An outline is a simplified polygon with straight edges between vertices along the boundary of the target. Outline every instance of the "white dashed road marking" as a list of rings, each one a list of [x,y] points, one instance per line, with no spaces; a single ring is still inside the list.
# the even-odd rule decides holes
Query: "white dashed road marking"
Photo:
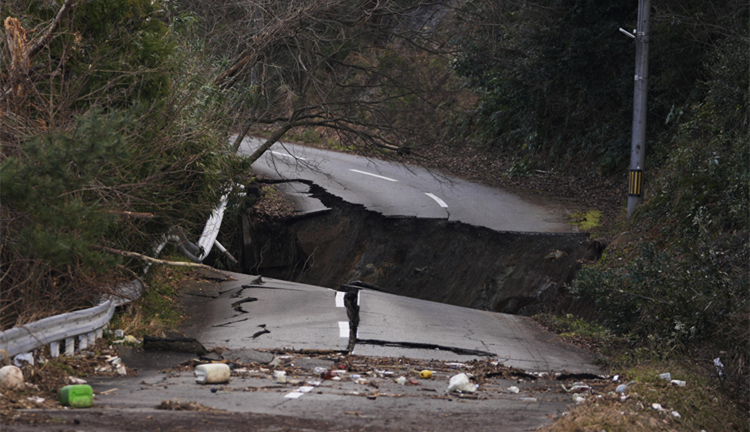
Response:
[[[398,182],[398,180],[393,179],[375,174],[362,171],[354,169],[350,169],[350,171],[362,174],[367,175],[385,180],[393,182]]]
[[[349,322],[343,321],[338,322],[339,325],[340,335],[341,338],[348,338],[350,333],[350,331]]]
[[[345,292],[337,292],[335,298],[335,303],[336,307],[342,308],[345,307],[344,299],[345,295]]]
[[[285,153],[283,153],[275,151],[272,151],[270,152],[278,156],[296,159],[299,160],[306,160],[305,158],[299,157]]]
[[[431,193],[425,193],[427,196],[431,198],[438,203],[439,206],[443,208],[448,208],[448,205],[441,199],[435,195]]]

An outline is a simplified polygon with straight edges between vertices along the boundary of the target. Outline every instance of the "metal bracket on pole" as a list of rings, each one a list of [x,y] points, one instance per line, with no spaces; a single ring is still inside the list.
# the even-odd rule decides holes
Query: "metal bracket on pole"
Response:
[[[634,39],[637,37],[632,33],[631,33],[626,30],[622,28],[618,28],[620,29],[618,30],[627,36]]]

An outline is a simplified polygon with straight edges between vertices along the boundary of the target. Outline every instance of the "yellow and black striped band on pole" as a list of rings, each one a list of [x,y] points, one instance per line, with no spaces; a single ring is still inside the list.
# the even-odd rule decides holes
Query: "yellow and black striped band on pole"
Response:
[[[628,186],[628,195],[631,196],[640,197],[642,194],[642,170],[633,170],[631,169],[629,173]]]

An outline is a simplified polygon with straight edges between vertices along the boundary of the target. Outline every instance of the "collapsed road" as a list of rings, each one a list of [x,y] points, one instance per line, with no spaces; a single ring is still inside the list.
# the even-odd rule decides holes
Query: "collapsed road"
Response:
[[[105,424],[108,430],[138,431],[146,429],[253,430],[496,430],[519,431],[537,428],[566,411],[573,400],[557,379],[601,376],[587,351],[562,343],[527,317],[496,312],[531,313],[546,301],[556,301],[581,259],[595,259],[599,249],[556,216],[504,193],[455,181],[446,183],[429,173],[394,165],[375,166],[364,158],[341,170],[326,172],[327,161],[341,154],[300,156],[284,146],[272,149],[270,165],[289,159],[293,176],[276,178],[281,190],[293,198],[299,215],[295,219],[261,224],[243,223],[243,265],[248,274],[232,274],[233,280],[189,285],[181,292],[188,321],[183,325],[184,336],[198,339],[210,354],[162,352],[122,347],[117,351],[131,371],[131,376],[90,380],[97,394],[96,411],[87,416],[61,410],[48,414],[61,424],[74,424],[77,430],[96,430]],[[195,384],[192,367],[207,360],[232,363],[231,382],[209,386]],[[462,393],[448,393],[448,382],[462,373],[472,377]],[[358,186],[340,181],[342,176],[368,180]],[[423,378],[418,370],[431,370],[431,378]],[[19,430],[36,430],[32,421]]]
[[[564,222],[564,216],[523,201],[507,193],[456,179],[450,179],[422,169],[300,146],[279,143],[253,165],[255,170],[273,179],[265,182],[272,183],[291,199],[297,213],[295,217],[280,221],[258,221],[247,217],[243,223],[242,272],[334,288],[357,280],[371,288],[394,294],[483,310],[525,315],[552,308],[571,308],[571,301],[566,295],[565,285],[572,280],[580,262],[599,259],[603,247]],[[258,142],[246,138],[240,151],[250,151]]]
[[[192,353],[165,353],[122,347],[117,351],[130,369],[138,369],[137,376],[90,379],[97,394],[96,414],[75,425],[76,430],[96,430],[97,421],[112,430],[137,430],[182,424],[197,430],[249,430],[278,430],[280,424],[295,430],[496,430],[519,431],[537,428],[568,409],[573,400],[560,386],[560,379],[598,378],[600,373],[584,350],[559,342],[528,318],[475,310],[392,295],[348,285],[337,290],[241,274],[230,274],[235,280],[218,283],[198,283],[187,286],[182,294],[189,320],[183,328],[185,335],[197,338],[212,352],[202,360],[230,361],[234,369],[228,384],[196,385],[192,372],[199,356]],[[472,377],[472,390],[454,394],[447,391],[449,380],[462,372]],[[81,414],[59,411],[48,414],[70,423]],[[419,370],[432,370],[431,377],[420,377]],[[275,372],[285,371],[285,379],[277,379]],[[180,409],[200,411],[178,413]],[[36,430],[32,425],[20,430]]]
[[[248,348],[261,349],[329,350],[345,354],[448,360],[466,360],[479,357],[491,357],[505,365],[537,372],[561,371],[590,372],[596,369],[590,362],[589,356],[573,346],[553,342],[554,336],[542,331],[533,321],[525,317],[482,311],[394,295],[349,285],[336,290],[315,286],[267,278],[250,284],[251,276],[234,274],[237,281],[223,282],[220,291],[215,291],[210,299],[202,290],[195,305],[187,311],[191,317],[184,328],[186,334],[199,340],[209,347],[219,346],[231,350]]]

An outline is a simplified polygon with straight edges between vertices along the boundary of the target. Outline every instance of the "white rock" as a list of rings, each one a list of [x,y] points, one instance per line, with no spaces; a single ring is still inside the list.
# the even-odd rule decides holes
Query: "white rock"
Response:
[[[22,388],[24,384],[24,378],[21,369],[16,366],[9,365],[4,367],[0,368],[0,388],[12,390]]]
[[[74,385],[79,384],[86,384],[88,383],[84,380],[76,377],[68,376],[66,380],[67,383],[70,384]]]

